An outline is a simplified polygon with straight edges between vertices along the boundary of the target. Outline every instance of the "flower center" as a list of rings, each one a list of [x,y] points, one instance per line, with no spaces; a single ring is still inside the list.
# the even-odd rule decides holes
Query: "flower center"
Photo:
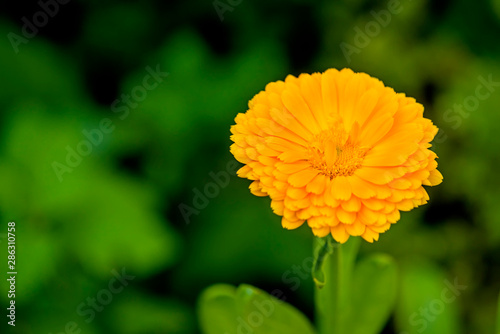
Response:
[[[311,140],[308,148],[309,156],[308,160],[313,168],[317,170],[322,174],[332,179],[339,176],[351,176],[359,168],[369,148],[364,148],[355,142],[355,138],[347,134],[341,125],[323,131],[318,134]]]

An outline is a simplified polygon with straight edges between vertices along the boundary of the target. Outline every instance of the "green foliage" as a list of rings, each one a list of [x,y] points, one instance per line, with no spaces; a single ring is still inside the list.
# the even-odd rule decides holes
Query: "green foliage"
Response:
[[[351,313],[351,328],[349,333],[358,334],[376,334],[381,332],[393,311],[396,302],[398,281],[396,264],[393,258],[384,254],[375,254],[362,259],[356,266],[352,276],[353,280],[351,291],[352,305],[350,309]]]
[[[459,280],[446,278],[444,272],[438,267],[426,261],[412,261],[411,265],[403,266],[401,270],[401,289],[399,297],[398,306],[396,310],[396,319],[399,328],[412,334],[421,333],[429,334],[440,333],[463,333],[463,329],[458,325],[460,317],[457,304],[463,296],[464,288],[453,289],[453,283],[458,282],[460,286],[464,283]],[[415,286],[420,287],[415,290]]]
[[[206,289],[202,294],[200,298],[198,309],[200,325],[205,333],[208,334],[224,333],[226,331],[234,331],[237,326],[238,311],[236,305],[236,288],[232,286],[219,284]]]
[[[203,192],[213,173],[223,172],[234,158],[229,154],[229,129],[237,113],[246,111],[248,101],[269,82],[305,72],[320,72],[332,67],[368,72],[396,90],[415,98],[425,106],[425,113],[441,130],[442,136],[433,142],[445,183],[429,190],[430,204],[404,215],[376,244],[360,243],[360,262],[353,268],[343,268],[343,279],[352,293],[340,292],[342,304],[351,306],[338,312],[345,320],[356,316],[352,333],[394,332],[418,333],[424,326],[420,309],[441,298],[445,279],[469,286],[427,324],[422,333],[487,333],[498,325],[498,277],[500,230],[498,151],[500,140],[499,87],[479,88],[479,93],[492,93],[475,107],[458,112],[455,105],[473,101],[482,78],[500,81],[500,5],[498,0],[474,2],[401,1],[402,12],[392,15],[390,22],[347,59],[339,46],[343,42],[356,46],[357,31],[376,21],[373,15],[387,9],[389,1],[243,1],[226,12],[221,23],[211,1],[186,2],[124,2],[72,1],[60,6],[58,13],[15,51],[7,37],[12,33],[22,36],[23,18],[32,19],[40,4],[21,1],[2,12],[0,54],[0,248],[5,249],[6,221],[16,221],[18,268],[16,302],[19,333],[60,333],[73,320],[84,333],[198,333],[194,303],[201,291],[215,282],[248,283],[259,286],[279,288],[307,314],[313,313],[313,279],[304,269],[310,258],[311,231],[307,226],[286,232],[269,207],[269,198],[255,198],[247,189],[249,182],[230,174],[229,183],[187,222],[179,211],[179,204],[194,206],[195,189]],[[76,308],[108,287],[113,271],[123,268],[137,278],[88,324]],[[66,163],[67,151],[87,139],[81,131],[97,129],[102,119],[109,118],[115,128],[59,181],[52,163]],[[142,84],[148,67],[158,66],[170,75],[122,119],[112,108],[112,103]],[[208,302],[235,329],[233,309],[223,303],[264,298],[260,290],[229,287]],[[386,323],[397,286],[399,295],[392,313],[395,322]],[[0,300],[7,303],[7,281],[0,280]],[[284,315],[308,322],[283,303]],[[401,268],[395,285],[394,261]],[[1,321],[0,333],[11,330]],[[374,252],[392,256],[388,262]]]
[[[188,306],[183,303],[174,300],[154,298],[156,299],[151,299],[146,296],[136,293],[131,293],[124,297],[122,302],[115,308],[110,316],[110,321],[113,327],[117,329],[117,332],[125,334],[156,333],[162,333],[181,334],[192,333],[195,329],[195,323]]]
[[[497,316],[496,320],[497,322],[497,330],[496,328],[497,333],[500,333],[500,295],[499,295],[497,311]]]
[[[275,334],[282,333],[313,334],[314,330],[307,318],[292,306],[265,292],[249,285],[240,285],[237,289],[229,285],[219,284],[207,288],[200,297],[199,304],[199,311],[200,323],[204,334],[226,334],[239,333],[244,331],[259,334]]]

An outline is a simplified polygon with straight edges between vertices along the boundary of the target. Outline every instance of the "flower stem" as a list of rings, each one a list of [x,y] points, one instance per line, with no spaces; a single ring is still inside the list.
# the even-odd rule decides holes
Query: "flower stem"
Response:
[[[351,275],[359,245],[359,238],[353,238],[343,245],[336,242],[329,235],[323,240],[315,240],[316,250],[320,246],[317,257],[323,263],[323,284],[318,284],[315,277],[316,286],[315,291],[315,302],[317,322],[319,333],[324,334],[340,334],[349,332],[349,326],[348,319],[350,311],[349,299]],[[318,275],[318,268],[314,269],[313,277]],[[325,253],[325,247],[328,251]]]

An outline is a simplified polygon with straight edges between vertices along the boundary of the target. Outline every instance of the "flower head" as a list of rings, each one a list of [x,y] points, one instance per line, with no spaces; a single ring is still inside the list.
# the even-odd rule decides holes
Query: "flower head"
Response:
[[[236,124],[231,127],[231,151],[237,160],[246,165],[238,171],[238,176],[252,180],[250,190],[256,196],[270,196],[272,211],[282,216],[282,226],[288,229],[295,229],[306,221],[316,236],[324,237],[330,233],[337,242],[344,243],[351,236],[361,236],[371,243],[400,219],[400,211],[408,211],[427,202],[429,197],[422,185],[438,185],[443,177],[437,169],[436,154],[428,148],[438,130],[429,119],[423,117],[424,107],[413,99],[386,86],[380,81],[364,73],[355,73],[349,69],[338,70],[330,69],[323,73],[303,74],[298,77],[289,76],[284,80],[270,83],[250,101],[248,112],[238,114],[235,119]]]

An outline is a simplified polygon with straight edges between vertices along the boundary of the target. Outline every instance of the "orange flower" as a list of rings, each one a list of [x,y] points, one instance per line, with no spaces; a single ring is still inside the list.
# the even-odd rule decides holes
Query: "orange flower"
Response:
[[[442,182],[442,176],[437,169],[436,154],[428,148],[438,130],[429,119],[423,117],[424,107],[413,99],[384,86],[382,82],[364,73],[355,73],[349,69],[330,69],[323,73],[303,74],[297,78],[290,75],[285,80],[270,83],[250,101],[248,112],[238,114],[231,129],[231,151],[237,160],[246,165],[238,171],[238,176],[252,180],[250,190],[256,196],[270,196],[272,211],[282,216],[282,226],[288,229],[295,229],[306,221],[316,236],[323,237],[330,233],[340,243],[346,242],[350,236],[361,236],[371,243],[400,219],[400,211],[408,211],[427,202],[429,197],[422,185],[436,185]]]

